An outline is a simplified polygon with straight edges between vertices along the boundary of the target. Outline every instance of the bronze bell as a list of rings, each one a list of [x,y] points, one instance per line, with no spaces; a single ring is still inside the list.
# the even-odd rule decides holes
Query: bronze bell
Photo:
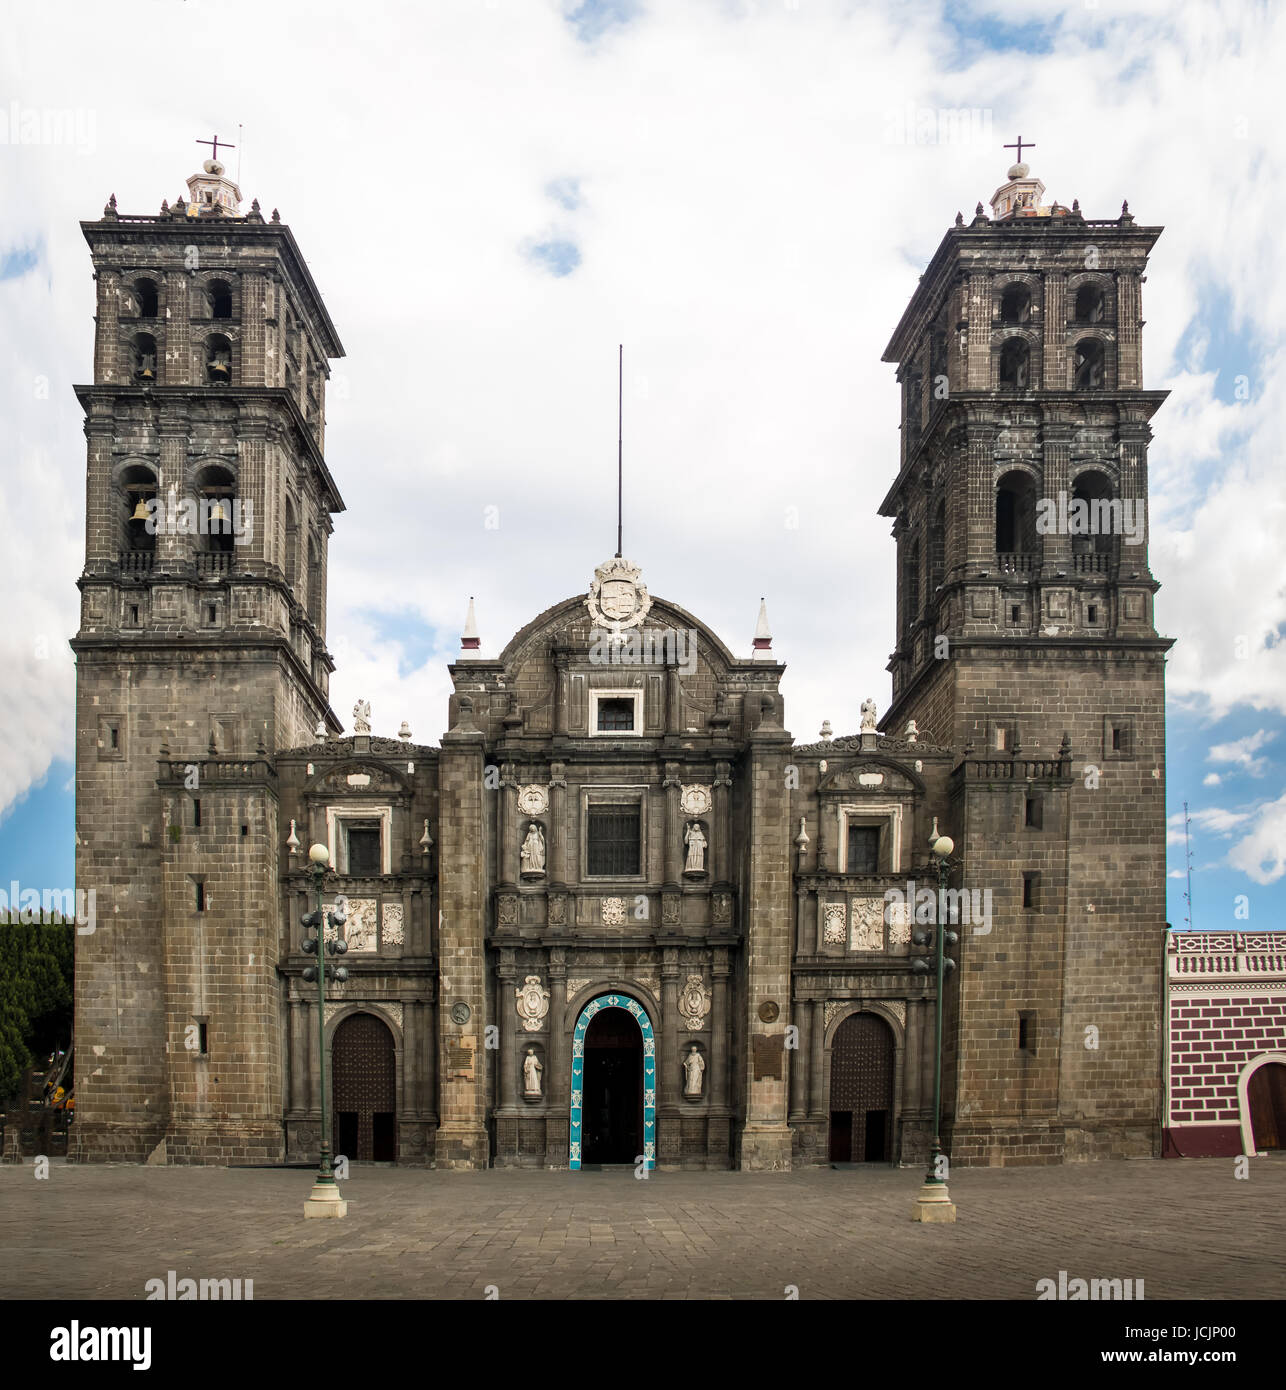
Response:
[[[144,366],[138,373],[139,378],[143,380],[153,380],[155,375],[153,369],[149,366]]]
[[[217,359],[210,364],[210,370],[213,375],[223,378],[229,377],[229,366],[225,361]]]
[[[147,501],[140,497],[129,520],[134,521],[147,521],[149,518],[149,510]]]

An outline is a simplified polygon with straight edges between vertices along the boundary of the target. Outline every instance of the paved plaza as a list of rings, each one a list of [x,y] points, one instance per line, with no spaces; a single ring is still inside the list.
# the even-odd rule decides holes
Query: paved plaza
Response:
[[[642,1182],[628,1169],[576,1173],[523,1171],[453,1172],[355,1166],[344,1188],[350,1214],[342,1221],[304,1221],[302,1205],[312,1182],[308,1171],[50,1164],[48,1179],[35,1180],[31,1162],[0,1168],[0,1297],[142,1298],[150,1278],[252,1278],[254,1300],[316,1296],[454,1299],[527,1298],[783,1298],[792,1284],[801,1299],[925,1297],[934,1278],[956,1299],[1034,1298],[1039,1278],[1143,1278],[1147,1298],[1280,1298],[1286,1295],[1286,1158],[1253,1159],[1247,1180],[1236,1180],[1233,1160],[1130,1161],[1047,1168],[957,1170],[950,1186],[960,1212],[956,1225],[922,1226],[907,1219],[921,1179],[918,1171],[882,1168],[818,1169],[788,1174],[656,1173]]]

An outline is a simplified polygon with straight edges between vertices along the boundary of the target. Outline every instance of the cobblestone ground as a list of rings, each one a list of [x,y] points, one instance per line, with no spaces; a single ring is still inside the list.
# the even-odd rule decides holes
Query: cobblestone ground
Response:
[[[1248,1181],[1235,1179],[1232,1160],[1134,1161],[1053,1168],[958,1170],[950,1186],[960,1214],[955,1226],[923,1226],[908,1220],[921,1174],[895,1169],[811,1170],[791,1174],[659,1173],[639,1182],[628,1169],[584,1173],[504,1171],[465,1173],[355,1166],[343,1189],[351,1204],[344,1221],[305,1221],[301,1210],[312,1181],[307,1171],[51,1165],[47,1180],[36,1180],[30,1163],[0,1168],[0,1298],[142,1298],[149,1277],[250,1278],[255,1300],[312,1296],[331,1270],[334,1297],[478,1299],[493,1285],[501,1298],[781,1298],[790,1284],[805,1298],[923,1298],[935,1277],[953,1298],[1033,1298],[1043,1277],[1144,1279],[1146,1299],[1282,1298],[1286,1293],[1286,1157],[1252,1160]]]

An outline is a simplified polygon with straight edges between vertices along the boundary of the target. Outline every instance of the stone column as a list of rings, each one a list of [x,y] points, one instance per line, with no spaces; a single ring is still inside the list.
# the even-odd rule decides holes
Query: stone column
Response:
[[[730,1117],[728,1105],[728,1035],[732,1022],[728,1005],[728,985],[730,966],[727,948],[717,947],[713,950],[711,1032],[708,1091],[709,1095],[707,1149],[708,1157],[718,1162],[726,1162],[730,1146]]]
[[[1043,369],[1043,385],[1046,390],[1066,390],[1068,365],[1067,334],[1067,303],[1066,276],[1064,272],[1047,269],[1043,277],[1044,301],[1044,317],[1042,343]],[[1047,490],[1045,496],[1053,495]]]
[[[661,970],[661,1014],[659,1033],[660,1054],[657,1060],[658,1087],[657,1162],[664,1165],[677,1165],[680,1153],[680,1117],[678,1029],[677,984],[680,971],[678,948],[664,948]]]
[[[567,652],[558,651],[554,653],[555,676],[556,686],[555,693],[554,732],[556,736],[565,737],[568,731],[568,705],[570,696],[568,670],[569,660]]]
[[[666,763],[663,785],[666,794],[665,839],[663,862],[664,883],[668,886],[678,885],[681,881],[681,853],[683,838],[683,817],[680,802],[681,789],[679,763]]]
[[[419,1110],[425,1118],[436,1122],[440,1115],[440,1080],[437,1068],[437,1049],[436,1045],[438,1004],[420,1002],[419,1007],[421,1026],[419,1036],[421,1055],[419,1086]]]
[[[1059,492],[1068,492],[1070,501],[1070,451],[1071,427],[1068,423],[1047,421],[1042,428],[1043,454],[1043,478],[1041,494],[1057,504]],[[1072,548],[1070,536],[1055,530],[1041,537],[1043,554],[1042,575],[1047,580],[1054,580],[1059,571],[1070,578],[1072,570]],[[1043,615],[1037,612],[1034,617],[1038,626],[1043,620]]]
[[[416,1027],[415,1004],[411,1002],[402,1002],[402,1089],[399,1105],[399,1121],[403,1122],[416,1111]]]
[[[500,1074],[499,1098],[501,1111],[514,1111],[517,1107],[516,1087],[518,1064],[516,1032],[517,1028],[516,970],[514,951],[507,948],[500,951],[497,999],[500,1046],[498,1062]]]
[[[519,880],[519,844],[521,837],[518,829],[516,795],[517,791],[513,764],[506,764],[501,771],[501,790],[502,794],[500,826],[499,878],[502,886],[515,886]]]
[[[563,887],[567,880],[567,840],[570,833],[566,805],[566,783],[563,764],[554,762],[551,767],[550,806],[550,830],[548,848],[549,877],[548,882],[551,887]]]
[[[796,955],[804,955],[813,953],[813,945],[809,938],[807,918],[808,889],[799,885],[796,890]]]
[[[728,881],[729,847],[730,832],[729,799],[731,783],[731,768],[728,762],[717,762],[713,789],[713,815],[711,857],[712,883],[724,883]]]
[[[809,1117],[825,1124],[828,1114],[828,1099],[824,1093],[825,1001],[815,1000],[811,1005],[809,1084]]]
[[[547,1167],[565,1168],[568,1164],[568,1148],[571,1058],[570,1041],[567,1036],[566,950],[562,947],[550,948],[549,971],[550,1007],[547,1017],[547,1047],[545,1059],[546,1123],[546,1140],[545,1163]]]
[[[966,390],[983,391],[990,389],[992,298],[991,273],[985,269],[968,274]]]
[[[812,1002],[796,1000],[790,1020],[798,1029],[798,1047],[787,1054],[790,1071],[790,1090],[789,1121],[790,1125],[801,1125],[807,1120],[807,1083],[809,1068],[807,1060],[811,1043]]]
[[[676,737],[682,733],[683,727],[681,720],[682,708],[682,697],[678,667],[671,661],[666,664],[666,703],[665,730],[667,736]]]
[[[1141,336],[1142,321],[1141,312],[1141,288],[1138,274],[1131,271],[1121,271],[1116,276],[1117,302],[1117,389],[1139,389],[1142,385]]]
[[[308,1019],[306,1005],[300,999],[291,999],[289,1006],[290,1044],[290,1108],[293,1113],[300,1114],[309,1109],[309,1073],[307,1057],[307,1027]]]

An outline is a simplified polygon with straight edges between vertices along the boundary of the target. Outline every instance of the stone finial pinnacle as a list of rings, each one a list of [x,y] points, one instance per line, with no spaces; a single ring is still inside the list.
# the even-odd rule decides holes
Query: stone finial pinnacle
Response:
[[[477,627],[474,601],[474,597],[470,596],[464,631],[461,638],[461,649],[467,651],[478,651],[480,647],[480,639]]]
[[[964,221],[962,212],[958,211],[955,218],[954,226],[960,227],[964,225]]]
[[[762,596],[753,641],[753,654],[756,659],[771,659],[771,651],[772,637],[766,609],[766,599]]]

